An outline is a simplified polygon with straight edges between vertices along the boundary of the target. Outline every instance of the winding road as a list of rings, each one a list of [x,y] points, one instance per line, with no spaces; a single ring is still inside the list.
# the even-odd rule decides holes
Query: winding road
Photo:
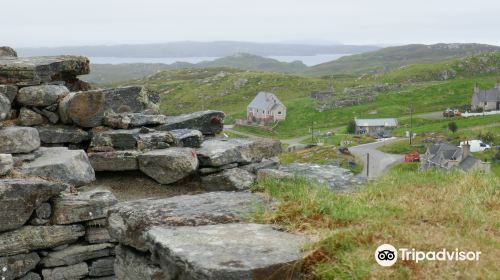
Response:
[[[363,171],[361,174],[362,176],[367,177],[367,168],[369,167],[369,174],[368,178],[374,178],[378,177],[382,175],[395,164],[399,163],[404,161],[404,155],[392,154],[382,152],[377,149],[387,144],[404,140],[400,138],[391,138],[389,139],[384,139],[381,141],[355,146],[349,148],[350,152],[358,158],[363,161],[364,167]],[[369,154],[369,166],[367,164],[367,154]]]

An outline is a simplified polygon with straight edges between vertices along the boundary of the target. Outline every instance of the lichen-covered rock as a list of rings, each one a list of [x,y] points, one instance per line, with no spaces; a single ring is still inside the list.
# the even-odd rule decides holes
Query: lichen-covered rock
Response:
[[[281,145],[280,141],[265,139],[213,139],[203,142],[201,146],[197,151],[201,166],[211,166],[215,167],[233,163],[239,163],[243,164],[255,162],[259,162],[264,158],[268,158],[276,156],[281,153]]]
[[[21,280],[41,280],[41,278],[39,274],[32,272],[27,273],[25,276],[24,276],[18,279]]]
[[[43,116],[48,119],[48,120],[51,124],[55,124],[58,123],[59,119],[59,115],[57,113],[50,111],[46,109],[39,109],[34,107],[33,110]]]
[[[28,254],[22,254],[11,256],[4,257],[0,257],[0,279],[16,279],[26,274],[30,271],[34,269],[38,263],[39,263],[40,259],[37,253],[33,252]]]
[[[123,88],[85,91],[69,94],[59,103],[59,114],[63,122],[67,123],[71,122],[83,127],[97,127],[103,124],[105,113],[132,113],[141,112],[148,108],[149,102],[147,93],[145,89],[141,87],[125,87]]]
[[[104,118],[104,125],[114,128],[125,129],[136,127],[156,125],[165,124],[168,118],[164,115],[158,114],[131,113],[124,113],[120,114],[112,113],[107,113]]]
[[[84,262],[69,266],[57,267],[53,269],[42,269],[43,280],[56,280],[81,279],[89,274],[88,265]]]
[[[166,131],[155,131],[151,132],[138,134],[137,147],[141,151],[145,150],[164,149],[169,147],[174,141],[174,139],[170,132]]]
[[[211,192],[195,195],[185,195],[162,199],[146,199],[120,203],[111,208],[108,213],[109,230],[112,237],[116,239],[122,244],[131,246],[139,250],[145,251],[149,248],[146,246],[145,233],[153,226],[159,225],[166,226],[196,226],[209,224],[232,223],[240,221],[250,214],[256,207],[264,205],[264,201],[261,196],[255,194],[243,192]]]
[[[0,179],[0,232],[15,229],[21,227],[28,221],[34,210],[44,202],[48,200],[53,196],[58,194],[66,189],[66,185],[39,179]]]
[[[49,106],[56,103],[70,92],[65,86],[55,85],[40,85],[38,86],[32,86],[21,88],[18,93],[16,99],[18,103],[27,106],[31,106],[42,107]]]
[[[254,184],[256,176],[248,171],[238,168],[233,168],[231,169],[227,169],[221,172],[202,177],[202,185],[206,190],[213,191],[238,191],[247,190]]]
[[[156,181],[161,184],[169,184],[180,180],[194,173],[198,167],[198,159],[194,150],[190,148],[178,148],[176,147],[172,148],[160,150],[155,150],[138,155],[139,169],[144,173]]]
[[[80,192],[77,194],[65,194],[62,196],[52,199],[53,210],[52,221],[55,224],[68,224],[91,220],[102,218],[106,218],[107,214],[108,208],[118,202],[114,195],[110,191],[106,190],[95,189],[87,192]]]
[[[12,170],[14,166],[14,162],[13,158],[11,154],[0,154],[0,176],[3,176],[7,174]],[[1,229],[1,224],[0,227]]]
[[[64,147],[59,147],[47,148],[43,147],[36,151],[39,156],[34,161],[23,164],[22,168],[20,170],[22,173],[28,176],[38,176],[70,184],[76,186],[83,186],[95,180],[95,173],[91,166],[88,158],[86,154],[83,150],[70,150]]]
[[[24,127],[12,126],[10,127],[0,128],[0,153],[8,153],[12,154],[19,153],[28,153],[39,148],[40,146],[40,140],[38,132],[35,128],[29,127]]]
[[[199,174],[204,175],[212,174],[214,173],[218,173],[224,170],[238,167],[238,163],[232,163],[230,164],[229,164],[217,167],[204,167],[199,169]]]
[[[11,102],[7,97],[0,93],[0,121],[7,119],[11,116]]]
[[[18,117],[19,124],[23,126],[33,126],[40,125],[48,122],[47,121],[47,120],[40,114],[34,111],[24,107],[20,109],[20,113]]]
[[[7,46],[3,46],[1,47],[0,48],[0,57],[17,57],[17,52],[12,48]]]
[[[38,130],[41,142],[47,144],[57,144],[70,143],[77,144],[86,141],[90,140],[89,133],[81,129],[74,127],[70,126],[60,125],[55,126],[49,125],[51,126],[39,126],[35,128]]]
[[[13,104],[18,92],[18,87],[13,85],[0,85],[0,95],[3,95],[8,98],[11,104]]]
[[[89,271],[89,276],[94,277],[98,277],[114,275],[114,267],[115,257],[104,257],[106,258],[102,258],[96,259],[90,262]]]
[[[225,114],[220,111],[206,110],[208,111],[203,111],[177,116],[168,117],[167,122],[155,128],[158,130],[167,131],[178,129],[193,129],[201,131],[205,135],[214,135],[219,133],[223,130],[223,126]]]
[[[97,258],[110,256],[114,253],[114,249],[115,245],[110,243],[104,243],[100,244],[85,245],[81,244],[75,244],[61,250],[49,252],[47,256],[43,257],[40,263],[45,267],[49,267],[66,266],[80,263],[84,261]]]
[[[125,246],[120,245],[116,247],[116,260],[114,266],[114,270],[117,278],[121,280],[135,280],[139,279],[144,280],[155,280],[168,279],[160,268],[152,262],[146,254],[132,249]]]
[[[111,238],[111,237],[107,228],[108,227],[97,227],[87,226],[86,230],[85,239],[87,242],[92,244],[99,243],[114,242],[115,240]]]
[[[187,129],[177,129],[175,130],[171,130],[170,132],[172,135],[177,146],[196,148],[200,147],[204,139],[203,135],[199,130]]]
[[[140,153],[139,151],[131,150],[126,151],[99,152],[92,152],[88,154],[89,159],[92,166],[95,171],[121,171],[138,170],[139,168],[138,162],[137,158]]]
[[[246,170],[255,174],[261,169],[277,169],[279,166],[279,160],[277,159],[263,159],[262,161],[253,163],[246,165],[240,166],[240,168]]]
[[[0,256],[7,256],[30,252],[31,251],[56,247],[65,244],[69,244],[75,242],[77,239],[85,234],[85,228],[81,225],[72,225],[64,226],[55,225],[51,226],[24,226],[16,230],[0,233]]]
[[[209,225],[194,227],[153,227],[148,233],[152,251],[168,279],[215,279],[220,280],[239,279],[243,280],[264,279],[298,279],[301,266],[294,263],[302,260],[303,256],[302,249],[308,239],[305,237],[275,230],[271,225],[251,224],[223,224],[221,225]]]
[[[57,56],[53,57],[25,57],[21,58],[13,57],[0,57],[0,84],[33,85],[50,82],[54,80],[65,80],[63,81],[74,79],[78,75],[88,74],[90,70],[89,60],[85,57],[79,56]]]

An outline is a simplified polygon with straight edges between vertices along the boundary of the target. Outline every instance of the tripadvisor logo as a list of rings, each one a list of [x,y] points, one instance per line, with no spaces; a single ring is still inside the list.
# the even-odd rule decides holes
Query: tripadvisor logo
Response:
[[[457,248],[454,250],[443,249],[438,251],[419,251],[415,249],[401,248],[398,250],[393,246],[389,244],[383,244],[378,247],[375,252],[375,259],[379,265],[386,267],[391,266],[395,264],[399,254],[401,261],[413,261],[417,263],[424,260],[431,261],[479,261],[481,251],[461,251]]]

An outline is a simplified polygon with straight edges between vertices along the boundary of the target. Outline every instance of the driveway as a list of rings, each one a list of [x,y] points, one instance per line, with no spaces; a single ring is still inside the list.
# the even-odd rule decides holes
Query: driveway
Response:
[[[362,176],[367,177],[367,154],[369,154],[369,174],[368,178],[375,178],[380,176],[386,172],[391,167],[396,164],[404,161],[404,155],[392,154],[385,153],[376,149],[390,143],[404,140],[400,138],[391,138],[389,139],[385,139],[382,141],[350,147],[349,149],[352,154],[359,158],[363,162],[364,166],[363,172],[361,174]]]

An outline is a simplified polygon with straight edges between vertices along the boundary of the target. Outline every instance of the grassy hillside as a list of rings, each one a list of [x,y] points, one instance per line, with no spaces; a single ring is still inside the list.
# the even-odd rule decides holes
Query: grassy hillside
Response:
[[[416,44],[394,47],[390,47],[375,51],[343,57],[335,61],[330,62],[311,67],[304,73],[308,75],[328,75],[345,73],[350,74],[377,73],[386,72],[405,65],[429,63],[457,58],[485,52],[499,51],[500,47],[480,44],[450,44],[420,45]]]
[[[234,55],[222,58],[217,59],[213,61],[209,61],[201,62],[194,66],[198,68],[219,67],[228,67],[246,70],[252,70],[272,72],[293,73],[297,73],[305,71],[308,67],[300,61],[291,62],[289,63],[285,62],[281,62],[277,60],[263,57],[246,53],[239,53]]]
[[[500,272],[498,265],[500,254],[500,215],[500,180],[492,176],[476,173],[463,174],[458,172],[445,173],[438,171],[418,172],[414,164],[405,164],[395,168],[381,178],[361,187],[359,191],[346,194],[333,193],[323,186],[315,186],[301,179],[291,180],[261,180],[255,189],[277,200],[277,205],[273,209],[256,213],[254,219],[259,222],[270,223],[287,231],[304,233],[317,237],[307,248],[310,252],[304,263],[305,279],[497,279]],[[462,251],[481,251],[480,261],[425,261],[417,263],[398,259],[393,267],[380,267],[373,258],[377,247],[385,242],[399,248],[414,248],[420,251],[454,250],[458,248]]]

